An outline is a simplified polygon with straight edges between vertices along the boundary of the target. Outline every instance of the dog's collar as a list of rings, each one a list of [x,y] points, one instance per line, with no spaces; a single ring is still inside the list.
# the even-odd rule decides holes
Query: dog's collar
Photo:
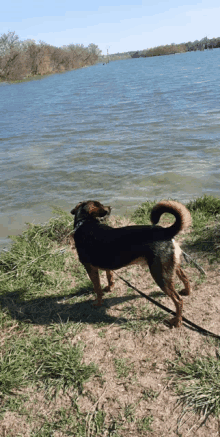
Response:
[[[87,221],[89,220],[86,219],[81,219],[83,220],[79,220],[74,228],[74,232],[76,232],[77,229],[78,231],[78,229],[81,225]],[[95,220],[98,221],[99,223],[99,220]]]
[[[75,227],[74,226],[74,231],[77,232],[75,231],[79,229],[78,228],[86,221],[85,219],[83,220],[78,221]]]

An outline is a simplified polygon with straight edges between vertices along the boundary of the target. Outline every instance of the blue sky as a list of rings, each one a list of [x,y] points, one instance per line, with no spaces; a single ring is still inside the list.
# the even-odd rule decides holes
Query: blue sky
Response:
[[[220,0],[105,0],[30,0],[7,0],[1,5],[0,16],[0,35],[14,30],[21,40],[30,39],[37,41],[41,40],[52,45],[59,46],[78,43],[87,46],[91,43],[97,44],[105,55],[109,49],[109,53],[125,52],[131,50],[140,50],[160,45],[192,41],[206,37],[210,38],[220,36]]]

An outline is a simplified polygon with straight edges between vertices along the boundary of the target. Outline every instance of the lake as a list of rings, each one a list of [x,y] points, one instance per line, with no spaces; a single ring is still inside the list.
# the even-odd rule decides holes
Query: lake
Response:
[[[42,223],[52,216],[52,206],[58,206],[69,212],[77,202],[85,200],[97,200],[112,205],[114,214],[129,214],[145,200],[172,198],[185,202],[205,194],[211,194],[220,198],[220,49],[158,57],[131,59],[103,64],[16,84],[0,83],[0,141],[1,179],[0,248],[5,247],[8,243],[7,235],[20,233],[27,222]]]

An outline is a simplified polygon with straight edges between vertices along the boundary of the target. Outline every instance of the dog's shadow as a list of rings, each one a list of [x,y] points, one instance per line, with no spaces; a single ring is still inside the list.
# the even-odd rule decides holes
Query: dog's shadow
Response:
[[[97,324],[103,322],[107,324],[116,323],[120,324],[124,323],[128,320],[119,314],[119,317],[115,317],[107,313],[107,309],[119,304],[139,298],[137,295],[130,295],[119,297],[112,297],[106,293],[104,296],[104,304],[100,307],[93,307],[94,299],[89,299],[86,301],[78,301],[78,298],[83,295],[91,294],[91,289],[85,288],[80,288],[76,293],[68,295],[60,295],[53,297],[41,297],[28,300],[24,300],[20,297],[26,294],[24,289],[19,289],[13,292],[0,295],[0,306],[2,311],[7,311],[14,320],[22,321],[28,323],[38,325],[48,325],[52,323],[65,323],[69,321],[77,323],[79,322],[93,324]]]

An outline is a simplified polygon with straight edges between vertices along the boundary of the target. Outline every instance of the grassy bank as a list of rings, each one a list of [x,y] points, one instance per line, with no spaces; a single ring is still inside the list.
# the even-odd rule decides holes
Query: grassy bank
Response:
[[[165,322],[166,314],[136,294],[117,278],[114,292],[105,295],[105,305],[98,310],[90,306],[94,298],[91,283],[77,257],[76,250],[69,245],[69,237],[73,229],[72,216],[58,209],[51,220],[43,225],[30,225],[20,236],[12,237],[14,242],[10,250],[0,254],[0,340],[1,344],[0,361],[0,435],[13,437],[22,436],[28,437],[67,436],[83,437],[108,436],[197,436],[218,435],[219,421],[220,385],[219,342],[201,335],[185,326],[170,330]],[[196,323],[216,333],[220,333],[219,308],[219,269],[218,265],[220,253],[220,200],[210,196],[196,199],[188,204],[193,220],[192,228],[177,238],[186,252],[204,268],[208,275],[203,276],[191,265],[185,263],[184,268],[190,280],[193,294],[184,299],[184,315]],[[173,309],[170,299],[163,295],[150,276],[148,269],[137,266],[122,269],[122,275],[143,291]],[[130,223],[149,224],[149,215],[154,202],[146,202],[136,210],[130,220],[120,217],[109,218],[110,224],[115,227]],[[169,215],[161,220],[165,226],[171,220]],[[105,273],[101,273],[102,283],[106,283]],[[178,282],[176,288],[181,290]]]

